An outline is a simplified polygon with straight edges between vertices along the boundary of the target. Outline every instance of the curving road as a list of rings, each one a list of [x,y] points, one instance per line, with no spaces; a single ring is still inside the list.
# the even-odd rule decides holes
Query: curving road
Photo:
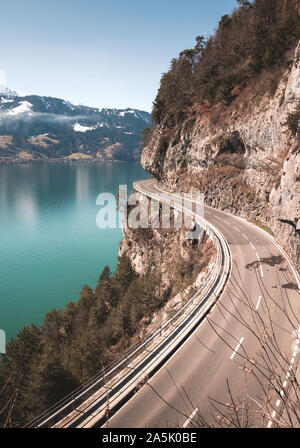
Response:
[[[257,227],[239,218],[205,205],[205,219],[214,225],[223,233],[229,244],[232,256],[232,273],[225,291],[209,315],[180,349],[154,377],[125,405],[109,420],[108,428],[129,428],[148,427],[153,428],[178,427],[191,427],[198,424],[199,418],[204,417],[207,424],[226,424],[226,419],[222,416],[223,410],[226,415],[231,411],[222,405],[232,405],[229,389],[236,404],[243,397],[252,410],[249,425],[271,427],[282,411],[282,401],[290,391],[290,377],[297,369],[299,359],[293,344],[292,330],[299,330],[300,311],[299,280],[291,264],[274,240]],[[261,341],[265,337],[274,344],[274,349],[267,353],[279,376],[277,392],[271,392],[268,413],[264,418],[257,416],[255,411],[266,407],[259,385],[267,384],[265,377],[264,361],[257,354],[264,349]],[[139,181],[139,187],[148,196],[162,192],[154,180]],[[263,365],[257,379],[247,373],[253,365]],[[223,403],[214,408],[211,399]],[[261,328],[261,322],[268,322],[257,338]],[[277,354],[284,353],[284,359]]]

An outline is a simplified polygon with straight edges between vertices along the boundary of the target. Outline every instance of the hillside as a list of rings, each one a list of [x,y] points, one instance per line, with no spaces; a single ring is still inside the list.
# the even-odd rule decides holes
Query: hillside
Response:
[[[297,264],[300,268],[300,147],[299,143],[300,93],[299,83],[300,71],[300,30],[299,1],[257,0],[252,3],[246,2],[231,15],[221,19],[219,28],[204,46],[193,68],[187,60],[188,50],[182,53],[178,60],[173,61],[170,71],[162,77],[161,86],[154,104],[153,117],[156,123],[144,132],[143,167],[157,177],[168,189],[185,191],[200,190],[205,194],[206,203],[269,227]],[[219,54],[223,50],[223,58],[214,60],[215,68],[209,79],[215,85],[213,96],[209,96],[205,86],[201,84],[202,75],[209,67],[209,55]],[[248,38],[248,52],[242,54],[235,65],[237,56]],[[255,53],[261,62],[256,69],[252,64]],[[178,78],[176,82],[177,90],[172,91],[174,76]],[[180,72],[178,65],[185,65],[186,70]],[[269,58],[262,56],[267,54],[272,46],[272,52]],[[261,29],[257,24],[266,24]],[[198,91],[193,90],[198,82]]]
[[[27,161],[76,160],[80,159],[89,160],[134,160],[140,157],[141,132],[150,121],[150,113],[131,109],[120,110],[112,109],[100,109],[82,106],[77,106],[61,99],[33,95],[23,97],[17,96],[16,92],[0,89],[5,93],[0,93],[0,163]]]
[[[271,232],[291,256],[296,266],[300,269],[300,105],[300,0],[239,0],[240,7],[230,15],[223,17],[215,34],[206,41],[200,36],[194,49],[185,50],[173,61],[169,72],[163,75],[160,88],[153,109],[153,122],[143,133],[142,166],[156,177],[167,191],[200,191],[205,194],[205,203],[252,221]],[[63,311],[54,310],[46,316],[43,326],[24,328],[16,340],[10,342],[0,372],[0,379],[5,386],[0,402],[5,410],[0,417],[0,425],[20,426],[107,365],[147,333],[160,314],[172,315],[174,306],[180,306],[185,298],[184,288],[206,280],[205,275],[214,258],[213,248],[206,239],[188,242],[179,229],[132,229],[124,226],[118,267],[113,275],[105,267],[94,290],[84,285],[77,303],[70,302]],[[12,124],[2,136],[2,145],[13,152],[11,140],[20,138],[27,151],[35,154],[35,139],[39,140],[38,158],[52,157],[57,146],[57,157],[71,155],[75,147],[87,155],[111,156],[110,146],[120,142],[112,135],[137,137],[138,129],[149,117],[138,111],[101,111],[46,98],[32,97],[14,99],[2,97],[1,110],[5,115],[2,123],[14,123],[19,126],[14,135]],[[203,346],[219,359],[213,370],[205,368],[208,376],[214,376],[217,370],[222,370],[224,360],[223,351],[214,352],[199,339],[201,346],[197,346],[197,361]],[[225,321],[231,322],[229,314],[236,320],[242,320],[240,312],[237,319],[231,307],[220,308]],[[101,133],[103,140],[110,138],[109,144],[99,140],[93,150],[88,148],[88,139]],[[59,143],[48,142],[44,151],[41,142],[59,138]],[[277,342],[271,331],[271,343],[276,342],[276,366],[278,362]],[[34,132],[28,128],[36,119],[39,124]],[[270,254],[262,244],[260,248],[269,260]],[[251,358],[251,372],[254,365],[262,365]],[[197,364],[197,378],[204,374]],[[262,290],[266,296],[268,291],[263,281]],[[267,268],[270,272],[274,266],[268,261]],[[265,351],[265,332],[261,347]],[[215,333],[208,346],[218,338]],[[275,281],[270,288],[280,288]],[[206,390],[200,389],[201,396],[205,396]],[[42,127],[45,119],[48,129]],[[271,306],[272,313],[279,311]]]

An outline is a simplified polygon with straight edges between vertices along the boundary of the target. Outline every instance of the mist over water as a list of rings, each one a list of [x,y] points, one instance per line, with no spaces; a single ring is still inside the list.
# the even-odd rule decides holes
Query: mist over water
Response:
[[[0,166],[0,328],[6,331],[7,338],[15,337],[22,327],[31,323],[41,324],[47,312],[55,308],[63,308],[67,302],[77,300],[81,289],[84,283],[94,287],[104,266],[109,265],[113,271],[117,263],[118,245],[123,236],[120,228],[100,230],[96,225],[96,215],[100,208],[96,204],[96,199],[99,194],[105,192],[117,193],[120,184],[128,184],[129,194],[134,180],[150,177],[137,163],[106,164],[77,164],[69,165],[57,164]]]

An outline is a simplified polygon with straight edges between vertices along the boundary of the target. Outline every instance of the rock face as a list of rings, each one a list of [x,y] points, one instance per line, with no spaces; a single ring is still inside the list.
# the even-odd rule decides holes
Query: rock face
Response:
[[[292,56],[289,68],[280,79],[276,88],[271,92],[261,95],[262,87],[260,83],[249,85],[240,92],[232,104],[226,107],[219,105],[212,108],[201,106],[194,106],[183,123],[172,127],[165,123],[155,127],[142,155],[142,166],[153,174],[169,189],[185,191],[198,190],[204,192],[207,203],[243,217],[257,220],[271,228],[277,239],[288,252],[300,270],[300,147],[299,135],[294,135],[288,130],[287,121],[289,115],[295,112],[300,102],[300,42]]]
[[[199,287],[201,282],[206,277],[202,275],[208,271],[210,264],[215,260],[215,250],[211,241],[205,234],[198,240],[190,240],[186,239],[186,229],[175,229],[171,227],[170,229],[154,229],[150,228],[146,229],[131,229],[126,225],[123,226],[124,237],[119,250],[120,255],[126,254],[130,259],[133,267],[139,275],[145,275],[156,270],[160,277],[160,296],[166,300],[183,290],[191,286]],[[141,200],[141,194],[136,194],[137,201]]]

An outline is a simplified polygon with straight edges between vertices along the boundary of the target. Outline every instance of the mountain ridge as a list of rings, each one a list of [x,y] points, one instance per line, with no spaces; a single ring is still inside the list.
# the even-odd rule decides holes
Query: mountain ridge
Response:
[[[75,105],[68,101],[58,98],[34,95],[19,96],[9,89],[4,93],[0,93],[0,163],[24,162],[33,161],[66,161],[83,159],[87,161],[103,160],[120,161],[138,160],[140,156],[141,132],[150,122],[150,113],[133,108],[121,109],[98,108],[79,105]]]

